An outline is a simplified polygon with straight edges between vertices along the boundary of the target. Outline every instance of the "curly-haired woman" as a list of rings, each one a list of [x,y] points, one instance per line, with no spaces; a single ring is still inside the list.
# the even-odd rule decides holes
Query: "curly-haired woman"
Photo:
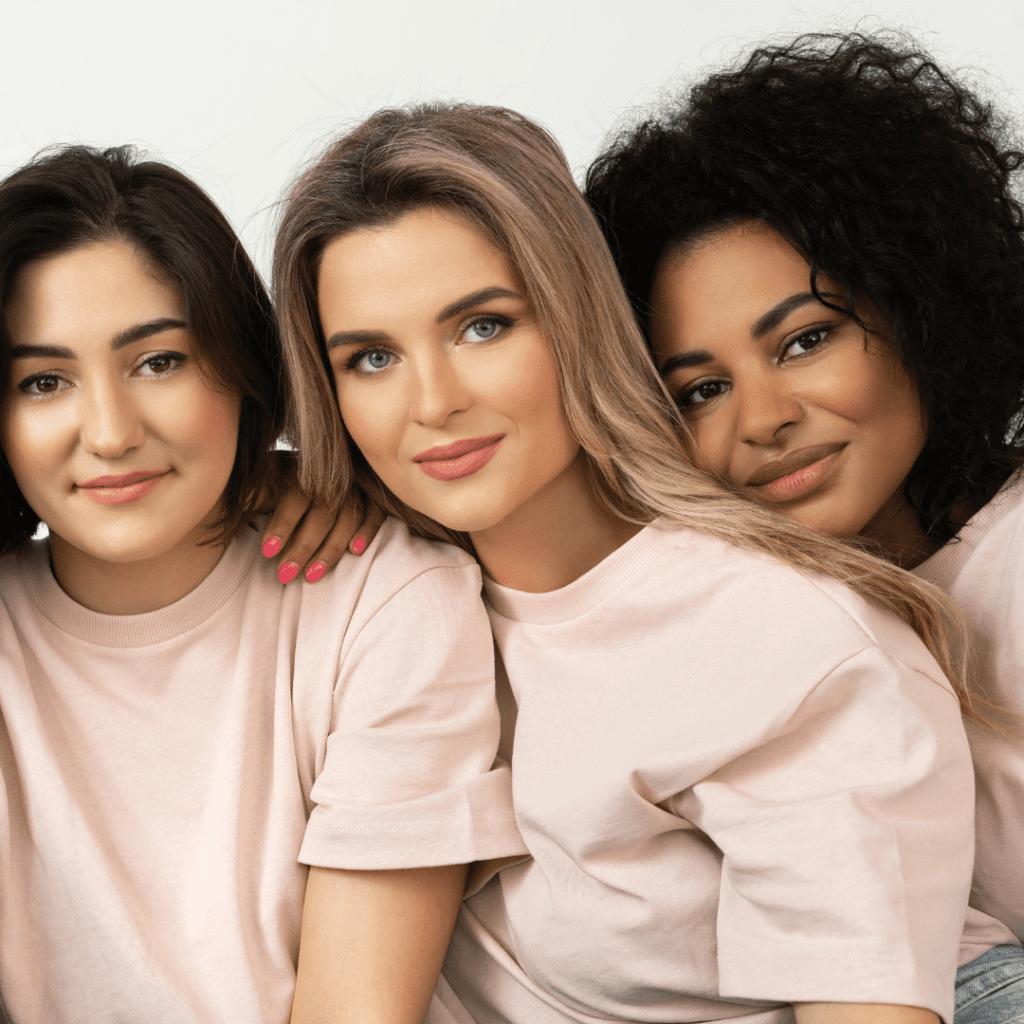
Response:
[[[975,692],[1008,711],[1024,714],[1024,644],[1019,627],[1024,609],[1024,484],[1018,471],[1024,458],[1024,215],[1017,198],[1022,160],[1009,123],[968,87],[901,39],[805,36],[786,46],[757,49],[741,67],[708,77],[665,113],[623,134],[591,168],[586,185],[661,372],[689,424],[690,441],[701,463],[735,488],[835,537],[856,537],[891,560],[948,590],[973,628]],[[1024,744],[1012,719],[1004,729],[969,727],[977,777],[977,860],[958,977],[956,1021],[1024,1021],[1024,872],[1017,852],[1024,841]]]

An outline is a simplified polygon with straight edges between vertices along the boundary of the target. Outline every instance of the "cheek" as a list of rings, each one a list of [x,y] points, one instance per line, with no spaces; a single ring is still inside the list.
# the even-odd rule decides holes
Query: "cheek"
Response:
[[[513,353],[504,365],[497,365],[492,368],[489,381],[482,382],[493,396],[495,405],[527,431],[533,428],[543,432],[549,444],[557,441],[559,432],[568,437],[564,408],[555,364],[545,342],[539,339],[531,345]]]
[[[66,457],[73,444],[75,433],[75,418],[71,401],[26,407],[22,403],[5,413],[0,431],[0,444],[11,467],[23,489],[37,483],[45,486],[46,480],[19,479],[24,475],[29,478],[35,472],[47,472],[47,480]]]
[[[153,408],[152,415],[165,439],[180,450],[211,466],[211,471],[222,472],[225,464],[229,471],[234,462],[237,446],[241,404],[240,396],[213,391],[200,382],[196,382],[180,394],[168,395],[165,402]]]
[[[691,449],[697,456],[696,461],[706,470],[731,478],[731,462],[734,451],[733,434],[728,417],[725,410],[710,410],[705,414],[687,421],[691,440]]]
[[[401,414],[401,397],[388,388],[378,389],[362,386],[363,382],[352,382],[347,377],[335,382],[339,409],[347,434],[369,460],[397,450],[404,420]]]

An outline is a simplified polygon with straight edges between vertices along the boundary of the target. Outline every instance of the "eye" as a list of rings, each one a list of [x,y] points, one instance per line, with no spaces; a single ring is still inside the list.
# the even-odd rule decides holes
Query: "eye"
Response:
[[[494,315],[479,317],[470,322],[463,332],[463,336],[468,342],[477,343],[493,340],[505,329],[513,325],[514,321],[509,317]]]
[[[709,379],[700,381],[680,392],[677,397],[677,405],[683,409],[693,409],[704,405],[719,397],[731,389],[731,383],[726,380]]]
[[[386,369],[391,365],[394,355],[385,349],[377,348],[362,350],[353,354],[345,365],[345,369],[365,374],[376,374]]]
[[[808,354],[821,346],[828,340],[830,331],[823,327],[817,327],[803,332],[784,345],[781,356],[782,360],[788,357]]]
[[[29,395],[42,397],[52,395],[71,386],[68,382],[54,374],[39,374],[22,381],[18,386],[19,390]]]
[[[139,366],[140,372],[149,369],[148,373],[142,372],[143,376],[153,377],[158,376],[167,376],[182,366],[187,358],[186,354],[174,352],[161,352],[144,358]]]

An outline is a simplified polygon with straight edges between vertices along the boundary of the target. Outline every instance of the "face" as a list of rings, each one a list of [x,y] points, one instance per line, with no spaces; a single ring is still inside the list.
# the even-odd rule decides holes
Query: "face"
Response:
[[[741,487],[747,487],[806,525],[841,538],[862,534],[885,542],[905,543],[904,532],[921,532],[902,496],[902,484],[926,442],[926,422],[916,387],[896,353],[880,317],[862,309],[861,316],[872,332],[866,333],[853,319],[822,304],[810,293],[810,266],[781,236],[763,224],[752,222],[723,229],[678,258],[661,261],[651,294],[651,334],[658,367],[686,417],[705,465]],[[821,276],[818,290],[833,302],[844,304],[841,287]]]
[[[385,485],[404,503],[452,529],[480,533],[540,505],[573,470],[578,447],[566,425],[554,362],[513,265],[474,226],[456,215],[426,207],[383,227],[361,229],[333,240],[324,251],[318,282],[319,312],[334,375],[341,414],[349,434]]]
[[[48,527],[55,553],[59,544],[102,561],[127,562],[158,557],[181,544],[194,545],[217,510],[234,462],[240,405],[238,398],[211,390],[196,367],[192,341],[177,289],[154,273],[127,244],[104,241],[36,261],[22,269],[3,314],[11,355],[0,442],[25,499]]]

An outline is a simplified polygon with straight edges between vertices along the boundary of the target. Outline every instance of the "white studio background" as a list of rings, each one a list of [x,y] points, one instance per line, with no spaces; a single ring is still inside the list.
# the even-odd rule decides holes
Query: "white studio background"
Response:
[[[135,143],[184,169],[204,186],[227,213],[262,268],[268,267],[273,204],[290,175],[332,132],[383,105],[435,98],[463,99],[513,107],[545,124],[561,141],[578,176],[598,150],[606,133],[636,105],[655,102],[670,82],[683,82],[728,60],[761,40],[786,38],[804,30],[894,27],[909,30],[946,65],[981,73],[987,91],[1024,122],[1024,3],[1007,0],[857,0],[853,2],[766,0],[522,0],[518,3],[477,0],[365,0],[361,3],[320,0],[180,0],[170,5],[135,0],[0,0],[0,175],[5,175],[51,142]]]

